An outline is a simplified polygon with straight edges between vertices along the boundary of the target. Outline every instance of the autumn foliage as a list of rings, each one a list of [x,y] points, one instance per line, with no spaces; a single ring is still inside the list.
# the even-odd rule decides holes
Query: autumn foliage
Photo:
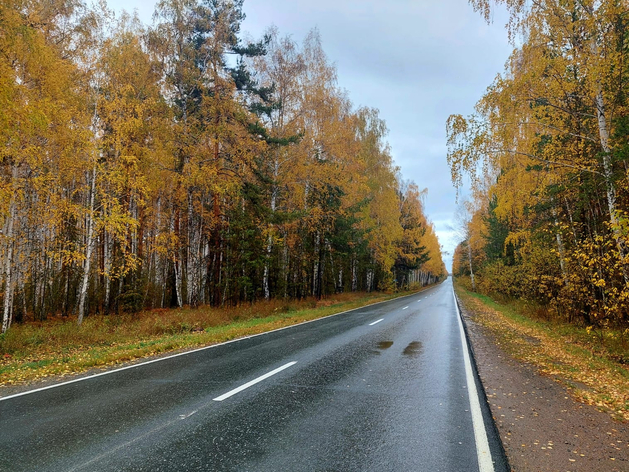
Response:
[[[433,282],[445,273],[435,232],[423,213],[422,194],[414,184],[403,181],[386,144],[386,126],[373,108],[355,108],[337,84],[336,70],[327,60],[316,30],[301,45],[271,29],[260,42],[241,41],[242,0],[160,0],[150,28],[129,15],[115,16],[103,3],[92,9],[75,0],[7,0],[0,3],[0,226],[0,267],[3,333],[14,320],[43,319],[53,314],[84,316],[161,307],[236,304],[261,299],[319,297],[338,292],[397,288]]]
[[[529,3],[518,0],[497,1],[506,6],[512,16],[508,28],[516,46],[507,64],[505,72],[496,78],[476,107],[476,113],[466,118],[454,114],[448,121],[448,156],[454,183],[461,184],[463,175],[471,176],[474,203],[466,240],[457,249],[454,272],[462,275],[474,270],[480,290],[538,301],[552,308],[558,316],[590,325],[625,324],[629,321],[629,149],[628,145],[629,127],[629,20],[626,1],[543,1]],[[486,0],[473,0],[472,4],[489,19],[491,5]]]

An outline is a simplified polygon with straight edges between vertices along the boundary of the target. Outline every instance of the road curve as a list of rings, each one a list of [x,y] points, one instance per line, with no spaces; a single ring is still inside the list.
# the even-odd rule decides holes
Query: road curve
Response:
[[[11,398],[0,399],[0,471],[306,471],[499,471],[508,469],[483,397],[479,399],[481,419],[473,423],[459,322],[450,280],[426,291],[297,326],[99,376]],[[479,466],[478,437],[485,429],[494,467]],[[482,391],[474,373],[474,384]]]

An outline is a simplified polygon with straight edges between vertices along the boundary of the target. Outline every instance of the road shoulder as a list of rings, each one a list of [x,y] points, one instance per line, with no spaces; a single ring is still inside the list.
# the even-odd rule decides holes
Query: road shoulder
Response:
[[[629,471],[629,424],[613,420],[609,414],[598,411],[596,407],[579,403],[573,399],[567,389],[550,376],[541,375],[535,366],[513,359],[502,347],[493,332],[477,322],[475,313],[458,299],[479,372],[499,434],[512,469],[517,472],[536,471]]]

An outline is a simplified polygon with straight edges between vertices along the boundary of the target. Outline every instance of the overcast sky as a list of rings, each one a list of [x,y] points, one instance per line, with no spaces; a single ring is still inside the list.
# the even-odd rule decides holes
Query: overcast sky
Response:
[[[500,12],[495,14],[493,23],[489,25],[463,0],[245,0],[244,9],[247,17],[241,29],[254,38],[259,38],[269,26],[276,25],[281,33],[300,42],[313,27],[319,28],[324,49],[338,70],[339,86],[347,90],[354,105],[378,108],[390,131],[388,138],[396,164],[400,167],[404,178],[412,180],[421,188],[428,188],[425,211],[435,225],[444,251],[447,268],[451,268],[451,255],[457,242],[450,230],[456,206],[455,195],[446,158],[445,123],[448,116],[453,113],[468,114],[473,111],[473,106],[503,67],[511,50],[504,27],[506,16]],[[150,23],[156,0],[109,0],[107,4],[116,9],[136,10],[144,23]]]

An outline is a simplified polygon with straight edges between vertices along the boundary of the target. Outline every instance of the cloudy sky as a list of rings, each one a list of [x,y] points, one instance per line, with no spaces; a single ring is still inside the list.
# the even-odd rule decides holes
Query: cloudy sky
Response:
[[[404,178],[415,181],[420,188],[427,188],[426,209],[428,216],[434,223],[443,248],[448,269],[451,265],[451,255],[457,242],[451,231],[456,197],[446,160],[445,125],[447,117],[454,113],[468,114],[496,75],[501,72],[511,50],[504,27],[506,16],[498,10],[490,26],[463,0],[245,0],[244,9],[247,16],[242,30],[254,38],[259,38],[269,26],[276,25],[280,32],[300,42],[313,27],[319,28],[325,52],[338,69],[339,86],[347,90],[354,105],[378,108],[390,131],[388,138],[396,164],[400,167]],[[109,5],[116,9],[136,10],[144,23],[150,23],[155,0],[108,0]]]

